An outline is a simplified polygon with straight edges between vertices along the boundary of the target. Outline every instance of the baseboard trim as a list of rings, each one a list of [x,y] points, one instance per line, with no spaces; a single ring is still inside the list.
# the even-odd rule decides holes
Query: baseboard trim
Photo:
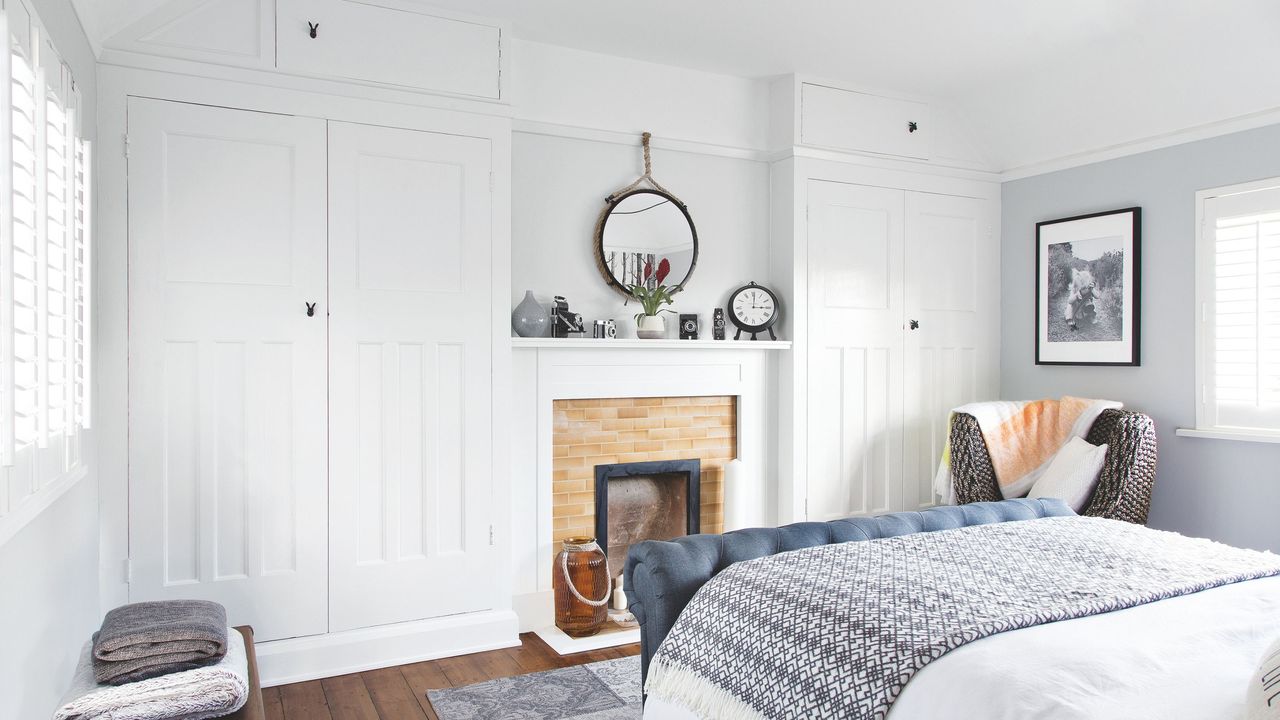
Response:
[[[519,645],[519,620],[512,610],[502,610],[467,614],[321,635],[264,642],[256,645],[262,687],[268,687],[399,665],[515,646]]]

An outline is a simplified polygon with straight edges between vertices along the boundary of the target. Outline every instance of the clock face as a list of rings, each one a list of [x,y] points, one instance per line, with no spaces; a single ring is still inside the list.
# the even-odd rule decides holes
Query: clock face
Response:
[[[731,303],[731,307],[734,317],[740,325],[751,327],[764,327],[773,321],[777,312],[775,300],[770,293],[759,287],[747,287],[734,296]]]

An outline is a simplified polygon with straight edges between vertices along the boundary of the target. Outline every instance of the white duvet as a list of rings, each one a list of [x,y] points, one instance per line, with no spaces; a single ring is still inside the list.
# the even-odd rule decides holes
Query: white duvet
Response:
[[[910,680],[888,715],[888,720],[1232,720],[1243,718],[1247,687],[1268,645],[1280,635],[1280,576],[1243,582],[1100,615],[1038,626],[990,636],[965,645],[926,666]],[[645,720],[693,720],[697,717],[686,709],[651,697],[645,707]]]

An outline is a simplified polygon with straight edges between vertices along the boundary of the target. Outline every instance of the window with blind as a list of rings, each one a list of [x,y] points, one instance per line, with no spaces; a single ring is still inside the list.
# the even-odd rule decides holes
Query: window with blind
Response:
[[[1197,372],[1200,389],[1197,423],[1200,430],[1280,437],[1280,178],[1273,180],[1200,192],[1198,196],[1200,226],[1197,247],[1197,288],[1199,319]]]
[[[89,425],[90,379],[90,146],[81,136],[77,110],[80,101],[70,72],[45,35],[35,15],[21,2],[8,2],[2,16],[10,48],[0,59],[10,82],[0,84],[0,139],[0,166],[9,170],[0,174],[0,543],[83,473],[83,432]]]

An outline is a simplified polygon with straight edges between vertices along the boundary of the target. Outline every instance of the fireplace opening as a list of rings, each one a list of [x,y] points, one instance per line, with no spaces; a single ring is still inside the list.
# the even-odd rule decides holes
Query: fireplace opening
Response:
[[[646,540],[667,540],[700,532],[700,495],[701,461],[697,459],[686,460],[641,462],[595,465],[595,527],[597,540],[608,556],[611,573],[616,576],[622,573],[629,549],[633,544]]]

